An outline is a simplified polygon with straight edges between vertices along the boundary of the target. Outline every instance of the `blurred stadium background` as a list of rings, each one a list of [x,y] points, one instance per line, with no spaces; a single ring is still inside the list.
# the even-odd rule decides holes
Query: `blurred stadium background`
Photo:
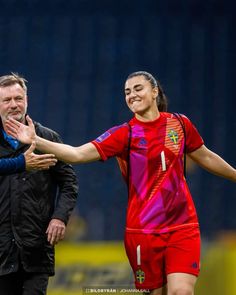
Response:
[[[123,85],[128,73],[142,69],[151,72],[161,83],[169,99],[169,110],[184,113],[194,122],[205,141],[206,145],[234,165],[236,160],[235,79],[236,58],[235,9],[235,1],[223,0],[148,0],[144,1],[134,0],[95,0],[91,1],[85,0],[0,0],[0,55],[1,75],[14,71],[20,73],[28,80],[29,94],[29,113],[36,120],[60,133],[64,141],[73,145],[79,145],[93,139],[112,126],[120,124],[128,120],[131,116],[124,102]],[[126,205],[126,189],[114,159],[104,163],[97,163],[75,166],[80,185],[78,204],[69,225],[65,241],[57,246],[57,273],[50,283],[48,295],[80,294],[83,288],[94,286],[132,287],[132,280],[122,244]],[[202,255],[202,272],[197,286],[196,295],[236,294],[236,213],[236,195],[235,184],[215,177],[189,163],[188,180],[197,209],[201,226],[203,244]]]

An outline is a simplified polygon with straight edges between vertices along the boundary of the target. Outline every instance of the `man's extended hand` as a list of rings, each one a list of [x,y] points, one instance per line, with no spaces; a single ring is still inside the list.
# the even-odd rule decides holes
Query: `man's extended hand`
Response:
[[[58,219],[52,219],[50,222],[48,227],[46,231],[47,237],[48,242],[52,245],[54,245],[58,243],[59,241],[63,239],[65,235],[65,231],[66,227],[64,222]]]
[[[24,154],[25,160],[26,170],[43,170],[48,169],[56,164],[57,160],[54,155],[50,154],[46,154],[38,155],[34,153],[33,152],[35,148],[35,142],[33,142],[29,148]]]
[[[28,123],[28,126],[21,123],[12,118],[7,119],[5,125],[7,133],[10,135],[23,143],[27,144],[31,144],[35,139],[36,138],[36,134],[33,122],[29,116],[27,114],[26,119]]]

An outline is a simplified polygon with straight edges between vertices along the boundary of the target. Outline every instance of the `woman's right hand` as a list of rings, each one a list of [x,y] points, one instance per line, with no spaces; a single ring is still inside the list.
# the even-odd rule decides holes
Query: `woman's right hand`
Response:
[[[27,144],[32,144],[33,140],[34,142],[36,138],[36,135],[35,128],[33,122],[29,116],[27,114],[26,119],[28,123],[28,126],[12,118],[7,119],[5,124],[6,130],[7,133],[21,142]]]

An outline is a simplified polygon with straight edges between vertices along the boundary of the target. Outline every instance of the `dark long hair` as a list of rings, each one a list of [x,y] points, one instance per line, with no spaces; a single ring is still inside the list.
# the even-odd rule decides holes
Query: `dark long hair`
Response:
[[[145,71],[136,71],[138,72],[134,72],[129,75],[126,80],[127,80],[133,77],[139,76],[143,76],[146,80],[150,82],[152,88],[158,88],[158,95],[156,99],[157,101],[158,110],[161,112],[163,112],[167,111],[168,105],[168,101],[166,96],[159,82],[149,73]]]

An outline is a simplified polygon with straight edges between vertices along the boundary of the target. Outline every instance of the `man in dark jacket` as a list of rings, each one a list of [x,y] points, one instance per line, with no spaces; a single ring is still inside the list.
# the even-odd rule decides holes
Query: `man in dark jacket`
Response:
[[[58,161],[56,165],[47,170],[36,170],[19,172],[14,174],[0,176],[0,295],[45,295],[48,283],[49,276],[54,275],[54,245],[64,237],[66,224],[75,205],[78,191],[76,176],[71,166],[60,161]],[[25,152],[29,146],[21,143],[15,140],[4,131],[4,125],[7,118],[11,117],[25,124],[25,117],[27,110],[27,90],[24,79],[15,74],[0,77],[0,158],[12,157],[16,157]],[[55,132],[47,128],[34,121],[37,135],[52,141],[61,142],[59,135]]]

